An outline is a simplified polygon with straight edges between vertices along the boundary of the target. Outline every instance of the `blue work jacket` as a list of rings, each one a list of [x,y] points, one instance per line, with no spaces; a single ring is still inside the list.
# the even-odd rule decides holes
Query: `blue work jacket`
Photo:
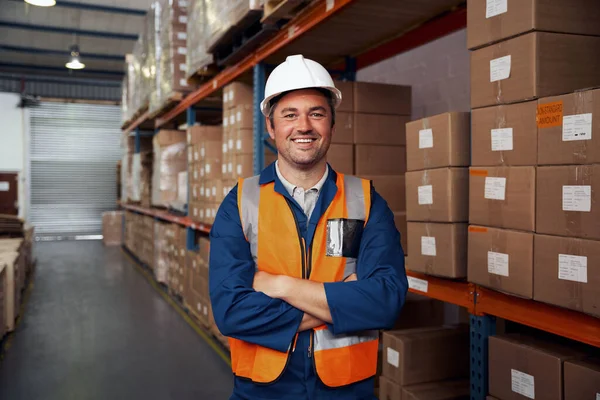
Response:
[[[284,352],[288,349],[300,325],[304,312],[279,299],[274,299],[252,289],[255,267],[250,247],[243,233],[237,202],[237,185],[226,197],[219,209],[210,234],[210,257],[209,280],[210,294],[215,322],[223,335]],[[370,215],[362,236],[357,263],[357,281],[324,283],[325,290],[333,321],[329,326],[334,334],[343,334],[366,330],[391,328],[396,320],[403,305],[408,287],[404,264],[404,255],[392,213],[384,199],[373,188]],[[267,399],[280,400],[321,399],[368,400],[375,399],[373,378],[340,388],[328,388],[317,377],[308,354],[310,330],[301,333],[286,369],[280,379],[271,384],[256,384],[244,378],[235,377],[233,399],[256,400]],[[309,221],[300,206],[289,194],[277,176],[274,163],[260,173],[260,185],[275,181],[274,190],[290,200],[304,240],[310,246],[318,222],[332,201],[337,191],[337,174],[331,169]]]

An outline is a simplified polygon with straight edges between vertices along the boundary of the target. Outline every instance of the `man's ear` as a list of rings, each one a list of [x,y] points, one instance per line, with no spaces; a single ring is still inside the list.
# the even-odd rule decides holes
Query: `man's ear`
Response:
[[[270,138],[273,140],[275,140],[275,135],[273,127],[272,127],[270,119],[267,117],[265,117],[265,125],[269,134]]]

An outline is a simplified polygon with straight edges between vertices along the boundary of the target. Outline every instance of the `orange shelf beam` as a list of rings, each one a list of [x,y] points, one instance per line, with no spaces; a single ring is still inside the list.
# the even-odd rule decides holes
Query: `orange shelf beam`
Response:
[[[126,127],[122,130],[126,135],[142,124],[149,119],[149,111],[146,111],[146,112],[139,116],[139,117]]]
[[[487,314],[505,319],[568,338],[600,348],[600,319],[575,311],[565,309],[531,300],[524,299],[483,288],[478,286],[475,312],[479,315]]]
[[[132,205],[122,204],[122,208],[142,214],[154,217],[159,219],[165,221],[191,228],[198,231],[203,232],[209,234],[212,225],[197,222],[193,221],[188,217],[182,217],[174,215],[162,210],[154,209]]]
[[[332,8],[328,11],[326,1],[319,1],[302,13],[288,24],[286,29],[281,30],[276,36],[253,53],[235,65],[227,68],[212,79],[190,94],[184,99],[173,109],[155,121],[155,127],[160,128],[190,107],[202,100],[218,89],[221,88],[240,76],[265,59],[292,42],[345,7],[353,2],[353,0],[336,0]]]
[[[454,304],[466,308],[470,313],[474,313],[474,301],[475,285],[465,282],[441,278],[409,271],[406,272],[409,280],[409,290],[414,293],[426,296],[435,299]]]

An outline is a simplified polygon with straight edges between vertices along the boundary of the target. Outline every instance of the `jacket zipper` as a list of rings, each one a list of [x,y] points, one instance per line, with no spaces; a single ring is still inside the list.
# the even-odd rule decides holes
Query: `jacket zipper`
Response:
[[[312,245],[306,250],[306,244],[304,239],[301,234],[298,221],[294,212],[293,207],[289,199],[285,198],[294,219],[295,223],[300,244],[302,263],[302,279],[309,279],[312,268]],[[314,331],[311,330],[310,335],[310,341],[309,346],[307,352],[309,359],[312,359],[312,351],[313,343]],[[313,366],[316,372],[316,368],[314,365],[314,359],[313,362]]]
[[[302,279],[307,279],[306,274],[306,260],[305,243],[300,230],[299,223],[293,210],[293,206],[288,198],[285,199],[289,207],[295,222],[301,252],[302,266]]]

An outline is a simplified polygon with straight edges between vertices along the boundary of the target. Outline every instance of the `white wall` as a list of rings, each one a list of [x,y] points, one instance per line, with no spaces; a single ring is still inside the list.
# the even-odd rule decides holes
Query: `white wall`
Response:
[[[11,172],[19,172],[19,216],[26,219],[26,185],[25,185],[27,173],[26,158],[26,144],[27,136],[28,116],[27,112],[17,107],[20,101],[20,95],[12,93],[0,93],[0,171]]]
[[[363,69],[357,72],[357,81],[373,82],[408,85],[412,86],[412,118],[417,119],[450,111],[470,111],[470,62],[469,53],[466,46],[466,30],[460,30],[430,43]]]

